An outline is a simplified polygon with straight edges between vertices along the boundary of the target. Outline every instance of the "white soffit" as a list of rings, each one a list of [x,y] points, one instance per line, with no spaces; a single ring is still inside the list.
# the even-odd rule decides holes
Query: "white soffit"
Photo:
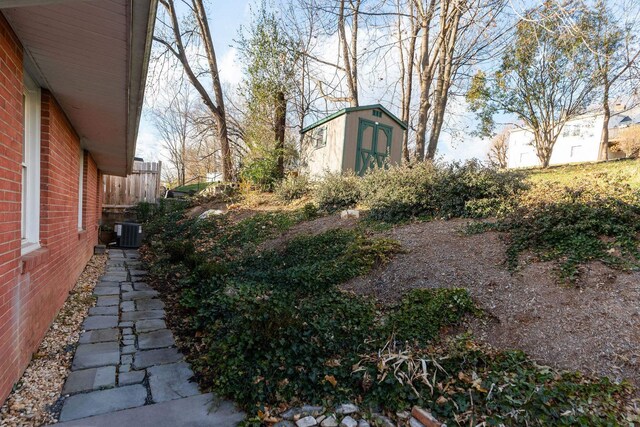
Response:
[[[123,175],[131,171],[145,83],[156,5],[156,0],[28,0],[29,6],[9,8],[0,0],[0,10],[10,23],[24,47],[27,60],[35,68],[33,77],[55,97],[80,137],[84,148],[90,152],[101,170],[106,174]]]

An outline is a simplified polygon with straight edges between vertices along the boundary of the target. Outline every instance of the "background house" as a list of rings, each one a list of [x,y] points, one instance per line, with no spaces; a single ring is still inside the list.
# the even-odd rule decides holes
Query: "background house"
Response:
[[[21,374],[90,257],[97,242],[103,192],[102,174],[126,175],[131,170],[142,103],[155,14],[155,0],[100,0],[80,1],[58,0],[3,0],[0,5],[0,401],[4,400]]]
[[[554,147],[550,160],[550,165],[585,162],[594,162],[599,160],[599,149],[604,118],[602,112],[598,111],[582,115],[566,123]],[[509,135],[507,151],[508,168],[515,168],[541,166],[533,143],[533,136],[531,132],[525,129],[513,129]],[[619,108],[613,111],[609,122],[610,136],[610,142],[613,146],[616,137],[621,129],[627,126],[640,123],[640,106],[625,112]],[[615,149],[610,149],[608,159],[624,158],[626,154],[622,151]]]
[[[367,106],[345,108],[303,129],[302,133],[307,137],[306,152],[302,155],[306,160],[308,172],[313,177],[319,177],[328,172],[340,172],[353,171],[359,175],[363,175],[368,170],[374,167],[382,167],[386,162],[390,164],[397,164],[401,162],[403,134],[407,129],[406,124],[380,105],[376,104]]]

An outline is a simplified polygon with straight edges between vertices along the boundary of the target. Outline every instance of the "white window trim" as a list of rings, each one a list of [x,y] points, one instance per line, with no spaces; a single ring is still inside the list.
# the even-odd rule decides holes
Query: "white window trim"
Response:
[[[81,147],[80,149],[79,160],[79,167],[78,190],[78,231],[84,230],[83,223],[83,202],[84,172],[84,164],[85,160],[84,151]]]
[[[314,148],[316,149],[320,149],[326,147],[327,143],[327,127],[325,126],[320,126],[314,133]]]
[[[41,92],[39,86],[24,72],[24,130],[25,157],[23,161],[23,174],[26,167],[26,184],[22,190],[25,195],[21,210],[21,256],[40,248],[40,153],[41,137],[40,133],[41,119]]]

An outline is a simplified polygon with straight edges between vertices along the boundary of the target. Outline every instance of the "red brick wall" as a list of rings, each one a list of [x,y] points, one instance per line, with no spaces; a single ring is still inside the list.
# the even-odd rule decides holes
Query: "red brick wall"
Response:
[[[21,202],[20,189],[21,184],[22,128],[22,87],[23,83],[22,58],[22,50],[13,33],[0,14],[0,400],[4,400],[18,373],[11,373],[12,367],[16,362],[15,352],[12,346],[16,340],[17,332],[13,327],[16,314],[13,305],[17,286],[20,276],[20,269],[18,260],[20,256],[20,206]]]
[[[80,140],[71,125],[51,94],[42,89],[41,146],[40,231],[41,249],[23,256],[20,252],[21,165],[23,125],[22,108],[23,78],[23,48],[0,13],[0,402],[4,401],[11,388],[20,376],[90,256],[97,241],[98,227],[101,209],[101,195],[100,174],[90,154],[85,152],[83,200],[83,231],[78,231],[78,177],[80,166]]]

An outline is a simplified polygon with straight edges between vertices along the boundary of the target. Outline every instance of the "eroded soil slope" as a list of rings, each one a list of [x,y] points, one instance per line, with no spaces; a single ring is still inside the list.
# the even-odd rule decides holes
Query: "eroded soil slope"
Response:
[[[505,245],[499,233],[487,233],[469,236],[462,233],[466,220],[453,220],[410,224],[391,230],[386,234],[402,243],[407,253],[397,255],[390,263],[366,277],[358,278],[344,285],[345,289],[364,295],[374,296],[385,303],[393,303],[411,288],[456,287],[467,288],[478,305],[490,315],[485,319],[472,321],[469,326],[476,337],[502,349],[521,349],[543,364],[566,369],[578,369],[618,379],[626,378],[640,386],[640,273],[621,273],[596,262],[585,267],[580,287],[558,284],[552,263],[530,262],[525,261],[521,271],[511,274],[504,265]]]

